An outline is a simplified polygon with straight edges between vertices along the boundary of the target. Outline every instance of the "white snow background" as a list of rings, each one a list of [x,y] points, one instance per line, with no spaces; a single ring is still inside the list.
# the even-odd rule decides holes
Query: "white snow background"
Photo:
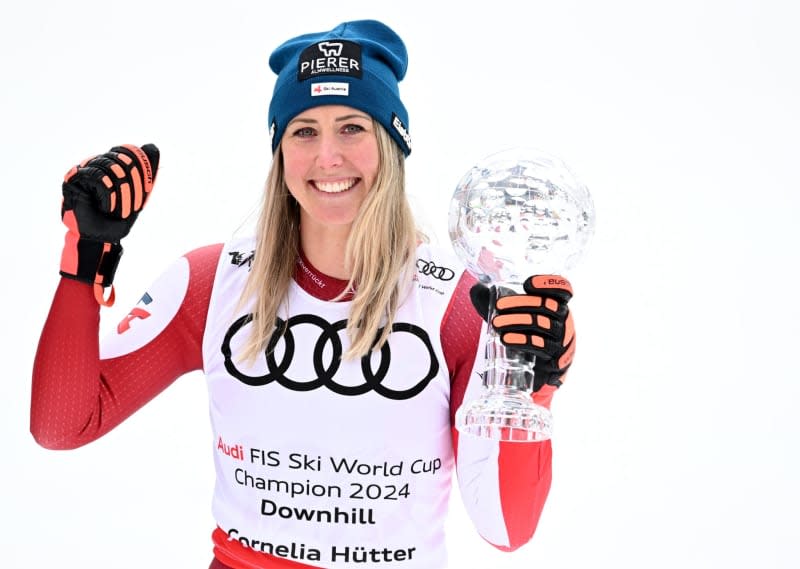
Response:
[[[78,451],[54,452],[38,448],[28,431],[31,365],[55,286],[64,229],[59,220],[61,178],[77,161],[121,143],[157,143],[163,161],[152,199],[124,244],[126,252],[117,275],[117,305],[103,311],[103,327],[116,324],[167,264],[191,248],[229,238],[257,202],[270,160],[266,113],[274,78],[266,62],[273,47],[296,34],[330,29],[346,19],[379,18],[393,27],[407,43],[411,63],[400,93],[409,111],[414,150],[407,164],[410,194],[421,223],[438,242],[447,243],[447,206],[458,179],[481,157],[509,146],[530,145],[561,157],[590,188],[597,208],[597,232],[585,260],[571,275],[579,346],[574,367],[555,400],[554,481],[537,533],[529,544],[511,555],[495,550],[475,533],[454,491],[448,525],[450,567],[537,568],[794,568],[800,566],[798,434],[800,314],[798,298],[800,75],[796,3],[767,0],[484,2],[441,4],[359,2],[153,1],[14,2],[0,16],[0,171],[2,251],[2,352],[7,372],[0,384],[2,564],[10,567],[109,568],[175,567],[205,569],[211,558],[213,470],[204,381],[200,374],[187,375],[108,436]]]

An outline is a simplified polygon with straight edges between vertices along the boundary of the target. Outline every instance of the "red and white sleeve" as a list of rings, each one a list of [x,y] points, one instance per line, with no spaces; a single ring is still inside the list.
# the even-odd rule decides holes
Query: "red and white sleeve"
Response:
[[[535,532],[550,487],[552,474],[550,441],[531,443],[507,443],[470,436],[460,436],[455,427],[455,413],[463,401],[476,396],[482,388],[482,379],[476,368],[476,359],[482,362],[485,342],[485,324],[471,303],[469,290],[476,281],[465,272],[460,279],[442,323],[441,337],[445,357],[451,376],[450,412],[458,482],[464,506],[479,534],[498,549],[511,551],[527,543]],[[533,398],[539,403],[549,406],[552,390],[545,393],[537,393]]]
[[[192,251],[168,268],[103,343],[99,342],[100,311],[91,286],[65,277],[59,284],[40,338],[33,369],[30,424],[31,433],[41,446],[52,449],[72,449],[86,444],[107,433],[166,388],[179,376],[202,367],[202,339],[214,277],[222,245],[213,245]]]

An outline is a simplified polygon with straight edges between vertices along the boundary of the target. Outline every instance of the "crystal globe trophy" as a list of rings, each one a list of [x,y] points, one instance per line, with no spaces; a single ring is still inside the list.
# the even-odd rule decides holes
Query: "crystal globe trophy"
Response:
[[[458,183],[451,201],[449,216],[449,235],[455,251],[469,272],[491,290],[490,312],[494,312],[495,300],[507,294],[524,294],[522,282],[533,274],[563,274],[577,263],[583,254],[594,231],[595,214],[593,202],[587,188],[579,182],[562,161],[538,150],[527,148],[513,148],[486,157],[471,168]],[[492,327],[488,325],[486,348],[486,368],[483,374],[483,392],[479,398],[464,402],[456,413],[456,427],[461,433],[505,441],[533,442],[549,439],[552,431],[552,416],[548,409],[534,403],[531,395],[533,383],[533,358],[519,350],[505,347]],[[490,323],[495,314],[489,314]]]

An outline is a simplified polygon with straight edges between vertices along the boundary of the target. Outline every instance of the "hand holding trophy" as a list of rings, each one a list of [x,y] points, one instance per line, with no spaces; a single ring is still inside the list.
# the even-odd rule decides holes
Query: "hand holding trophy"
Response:
[[[469,170],[457,185],[450,206],[449,233],[455,251],[471,274],[491,290],[488,321],[492,322],[497,313],[497,301],[506,295],[525,295],[523,283],[534,274],[558,275],[575,266],[582,256],[594,231],[595,215],[593,202],[587,188],[577,180],[562,161],[537,150],[524,148],[514,148],[485,157]],[[533,403],[531,396],[534,362],[529,354],[502,344],[494,327],[490,324],[486,348],[487,366],[483,378],[485,390],[479,399],[465,402],[456,413],[456,427],[461,433],[507,441],[537,441],[549,439],[552,431],[552,418],[549,410]]]

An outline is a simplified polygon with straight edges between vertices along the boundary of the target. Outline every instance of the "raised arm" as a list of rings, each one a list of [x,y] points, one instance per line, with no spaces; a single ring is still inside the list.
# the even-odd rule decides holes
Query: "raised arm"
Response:
[[[70,170],[64,181],[62,218],[68,229],[61,264],[62,277],[41,335],[33,369],[30,426],[34,439],[45,448],[66,449],[81,446],[105,434],[164,389],[177,377],[202,365],[200,344],[219,246],[194,251],[174,264],[155,284],[158,294],[151,289],[110,336],[108,354],[102,354],[99,339],[100,305],[113,302],[113,294],[106,301],[102,290],[111,285],[122,248],[119,241],[127,234],[150,193],[158,161],[158,151],[150,144],[142,150],[135,147],[117,147]]]

